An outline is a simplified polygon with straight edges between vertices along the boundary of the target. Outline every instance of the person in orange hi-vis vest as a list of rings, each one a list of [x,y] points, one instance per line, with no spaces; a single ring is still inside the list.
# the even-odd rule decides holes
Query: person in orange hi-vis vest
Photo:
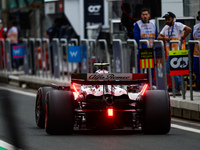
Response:
[[[195,91],[199,91],[200,89],[200,73],[199,58],[199,48],[198,44],[193,45],[192,43],[191,46],[191,50],[190,52],[192,57],[193,55],[193,71],[196,77],[197,83],[195,88],[194,89]],[[195,27],[193,27],[191,35],[190,40],[199,40],[200,42],[200,23],[197,24],[193,26]],[[198,13],[197,20],[200,21],[200,10]]]
[[[156,25],[155,24],[151,19],[150,21],[150,10],[147,8],[142,8],[141,13],[141,20],[138,20],[134,25],[134,38],[138,44],[138,47],[139,45],[139,41],[142,40],[148,40],[150,48],[154,47],[153,46],[153,43],[155,39],[157,39],[158,34]],[[138,48],[138,73],[140,73],[139,53],[139,46]],[[154,69],[152,69],[152,84],[155,85],[154,74]],[[147,44],[146,43],[142,43],[142,48],[146,48],[147,46]],[[148,69],[147,72],[148,74]]]

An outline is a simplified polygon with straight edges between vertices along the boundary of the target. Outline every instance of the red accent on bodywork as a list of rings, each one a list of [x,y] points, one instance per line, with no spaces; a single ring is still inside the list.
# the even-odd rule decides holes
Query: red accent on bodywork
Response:
[[[146,83],[142,89],[141,93],[142,97],[146,91],[148,87],[148,83],[147,85]]]
[[[133,73],[132,76],[132,80],[136,80],[147,79],[147,73]]]
[[[73,85],[74,89],[77,94],[78,96],[79,94],[79,93],[76,88],[74,84]]]

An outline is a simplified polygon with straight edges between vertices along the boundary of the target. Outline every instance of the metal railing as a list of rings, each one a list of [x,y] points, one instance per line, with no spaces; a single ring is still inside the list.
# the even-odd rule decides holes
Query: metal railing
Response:
[[[73,64],[72,62],[70,71],[70,64],[68,61],[68,41],[65,39],[53,39],[52,48],[54,53],[51,53],[50,48],[50,44],[48,39],[34,38],[27,39],[23,39],[23,43],[25,46],[27,51],[24,57],[24,74],[30,76],[35,76],[40,78],[51,79],[57,79],[66,80],[70,81],[70,74],[74,73]],[[116,71],[116,66],[114,72],[118,72],[124,73],[124,67],[130,67],[129,59],[135,61],[135,73],[139,72],[137,56],[138,49],[137,42],[133,39],[127,40],[126,47],[122,47],[122,42],[118,39],[113,39],[113,59],[114,65],[116,62],[120,64],[121,70]],[[86,69],[85,73],[93,72],[92,61],[92,56],[96,54],[95,60],[97,63],[100,59],[100,63],[103,60],[102,55],[104,52],[107,63],[111,63],[111,59],[106,41],[103,39],[99,39],[98,41],[91,39],[82,39],[80,42],[81,49],[83,54],[83,46],[86,45],[86,60],[84,60],[86,64]],[[156,75],[156,85],[158,89],[162,89],[158,84],[161,84],[159,80],[160,76],[164,86],[164,90],[167,90],[166,67],[165,56],[164,45],[163,41],[155,40],[153,45],[154,55],[154,63]],[[13,70],[12,65],[11,45],[9,40],[1,40],[2,45],[6,49],[0,55],[1,60],[0,65],[1,72],[5,72],[12,73]],[[156,56],[157,51],[155,49],[159,47],[161,51],[161,55],[159,59],[163,60],[161,68],[157,67]],[[192,79],[191,63],[189,61],[190,88],[190,92],[191,100],[193,100]],[[140,49],[143,43],[147,43],[147,47],[149,47],[149,44],[147,40],[141,40],[139,43],[139,47]],[[200,41],[195,41],[191,40],[187,43],[192,44],[197,44],[200,48]],[[151,88],[152,86],[151,69],[149,69],[149,82]],[[78,44],[78,40],[73,38],[70,42],[74,43],[74,45]],[[169,43],[174,44],[180,43],[177,41],[172,41]],[[115,47],[118,49],[118,56],[116,57]],[[104,48],[102,49],[98,47],[102,44]],[[131,53],[134,53],[134,57],[131,59]],[[53,59],[51,62],[51,54],[53,54]],[[83,57],[81,63],[78,65],[83,65]],[[7,64],[7,68],[3,67],[4,64]],[[52,75],[52,68],[55,71]],[[83,73],[81,68],[79,73]],[[183,93],[183,99],[185,99],[185,95]],[[192,56],[188,55],[190,60]],[[65,54],[65,52],[67,57],[63,57]],[[127,54],[122,52],[127,51]],[[123,55],[128,55],[124,58]],[[119,55],[119,60],[116,60]],[[65,77],[65,72],[68,74]],[[156,46],[157,43],[160,46]],[[79,69],[78,67],[77,71],[78,73]],[[7,59],[4,58],[6,55]],[[38,51],[40,47],[40,52]],[[45,56],[48,54],[48,57]],[[129,60],[124,59],[128,58]],[[111,68],[108,69],[111,71]],[[158,73],[161,71],[161,74]],[[65,62],[64,58],[66,58]]]
[[[178,44],[179,50],[182,50],[182,46],[180,41],[178,40],[172,40],[169,42],[170,50],[172,50],[172,44]],[[182,88],[182,91],[183,99],[185,99],[185,90],[184,77],[185,76],[181,75],[181,80],[182,86],[181,84]],[[172,80],[172,85],[173,97],[175,97],[175,88],[174,83],[175,79],[174,81],[174,76],[171,76]]]
[[[190,51],[194,51],[192,50],[191,49],[190,43],[191,44],[197,44],[199,49],[199,55],[200,53],[200,41],[196,40],[189,40],[188,42],[189,50],[188,54],[189,58],[189,70],[190,84],[190,99],[193,100],[193,94],[192,79],[192,67],[190,59],[191,61],[192,59],[192,57]],[[199,58],[199,72],[200,70],[200,56]],[[200,75],[200,72],[199,73]]]

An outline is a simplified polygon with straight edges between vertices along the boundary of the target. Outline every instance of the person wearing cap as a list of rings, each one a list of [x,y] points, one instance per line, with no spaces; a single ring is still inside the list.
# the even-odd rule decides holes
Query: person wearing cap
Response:
[[[196,77],[197,83],[195,88],[194,89],[194,90],[199,91],[200,89],[200,74],[199,70],[200,72],[199,67],[199,48],[198,44],[193,45],[192,43],[191,46],[191,50],[190,52],[192,57],[193,54],[193,71]],[[195,27],[192,28],[192,32],[190,38],[190,40],[199,40],[200,42],[200,23],[197,24],[193,26]],[[200,21],[200,11],[198,11],[198,13],[197,20]]]
[[[157,39],[158,34],[157,29],[157,28],[154,22],[150,20],[150,10],[147,8],[142,8],[141,13],[141,20],[138,20],[134,25],[134,29],[133,34],[134,32],[134,38],[138,44],[139,47],[139,41],[142,40],[148,40],[150,48],[154,47],[153,46],[153,43],[155,39]],[[154,69],[152,69],[152,81],[153,85],[155,85],[154,76]],[[140,72],[140,67],[139,58],[139,54],[138,56],[138,72]],[[146,43],[142,43],[142,48],[146,48],[147,47]]]
[[[167,57],[166,64],[166,69],[168,76],[170,71],[169,60],[169,56],[168,58],[170,48],[169,46],[169,42],[172,40],[180,40],[182,44],[183,49],[184,49],[183,44],[185,39],[189,34],[191,32],[191,28],[179,22],[175,22],[175,18],[176,18],[175,14],[171,12],[168,12],[162,17],[165,18],[166,25],[163,28],[158,36],[157,40],[163,40],[165,43],[165,48]],[[177,75],[174,75],[174,77],[176,85],[176,95],[179,96],[181,95],[180,91],[181,85],[181,77]],[[178,44],[172,44],[172,50],[179,50],[179,48]],[[185,81],[185,93],[186,91],[187,84]]]

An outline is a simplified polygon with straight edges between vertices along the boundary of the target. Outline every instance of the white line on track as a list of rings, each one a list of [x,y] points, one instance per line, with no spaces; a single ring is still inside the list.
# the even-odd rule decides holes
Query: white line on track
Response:
[[[5,90],[16,93],[25,95],[29,96],[36,97],[36,93],[34,94],[35,93],[26,92],[28,91],[25,92],[20,90],[12,89],[5,87],[1,87],[0,85],[0,89]]]
[[[171,127],[174,128],[175,128],[187,131],[191,132],[198,133],[200,134],[200,130],[192,128],[179,125],[175,124],[171,124]]]
[[[1,140],[0,141],[0,149],[3,148],[7,150],[17,150],[15,149],[17,148],[12,145],[5,142]]]

